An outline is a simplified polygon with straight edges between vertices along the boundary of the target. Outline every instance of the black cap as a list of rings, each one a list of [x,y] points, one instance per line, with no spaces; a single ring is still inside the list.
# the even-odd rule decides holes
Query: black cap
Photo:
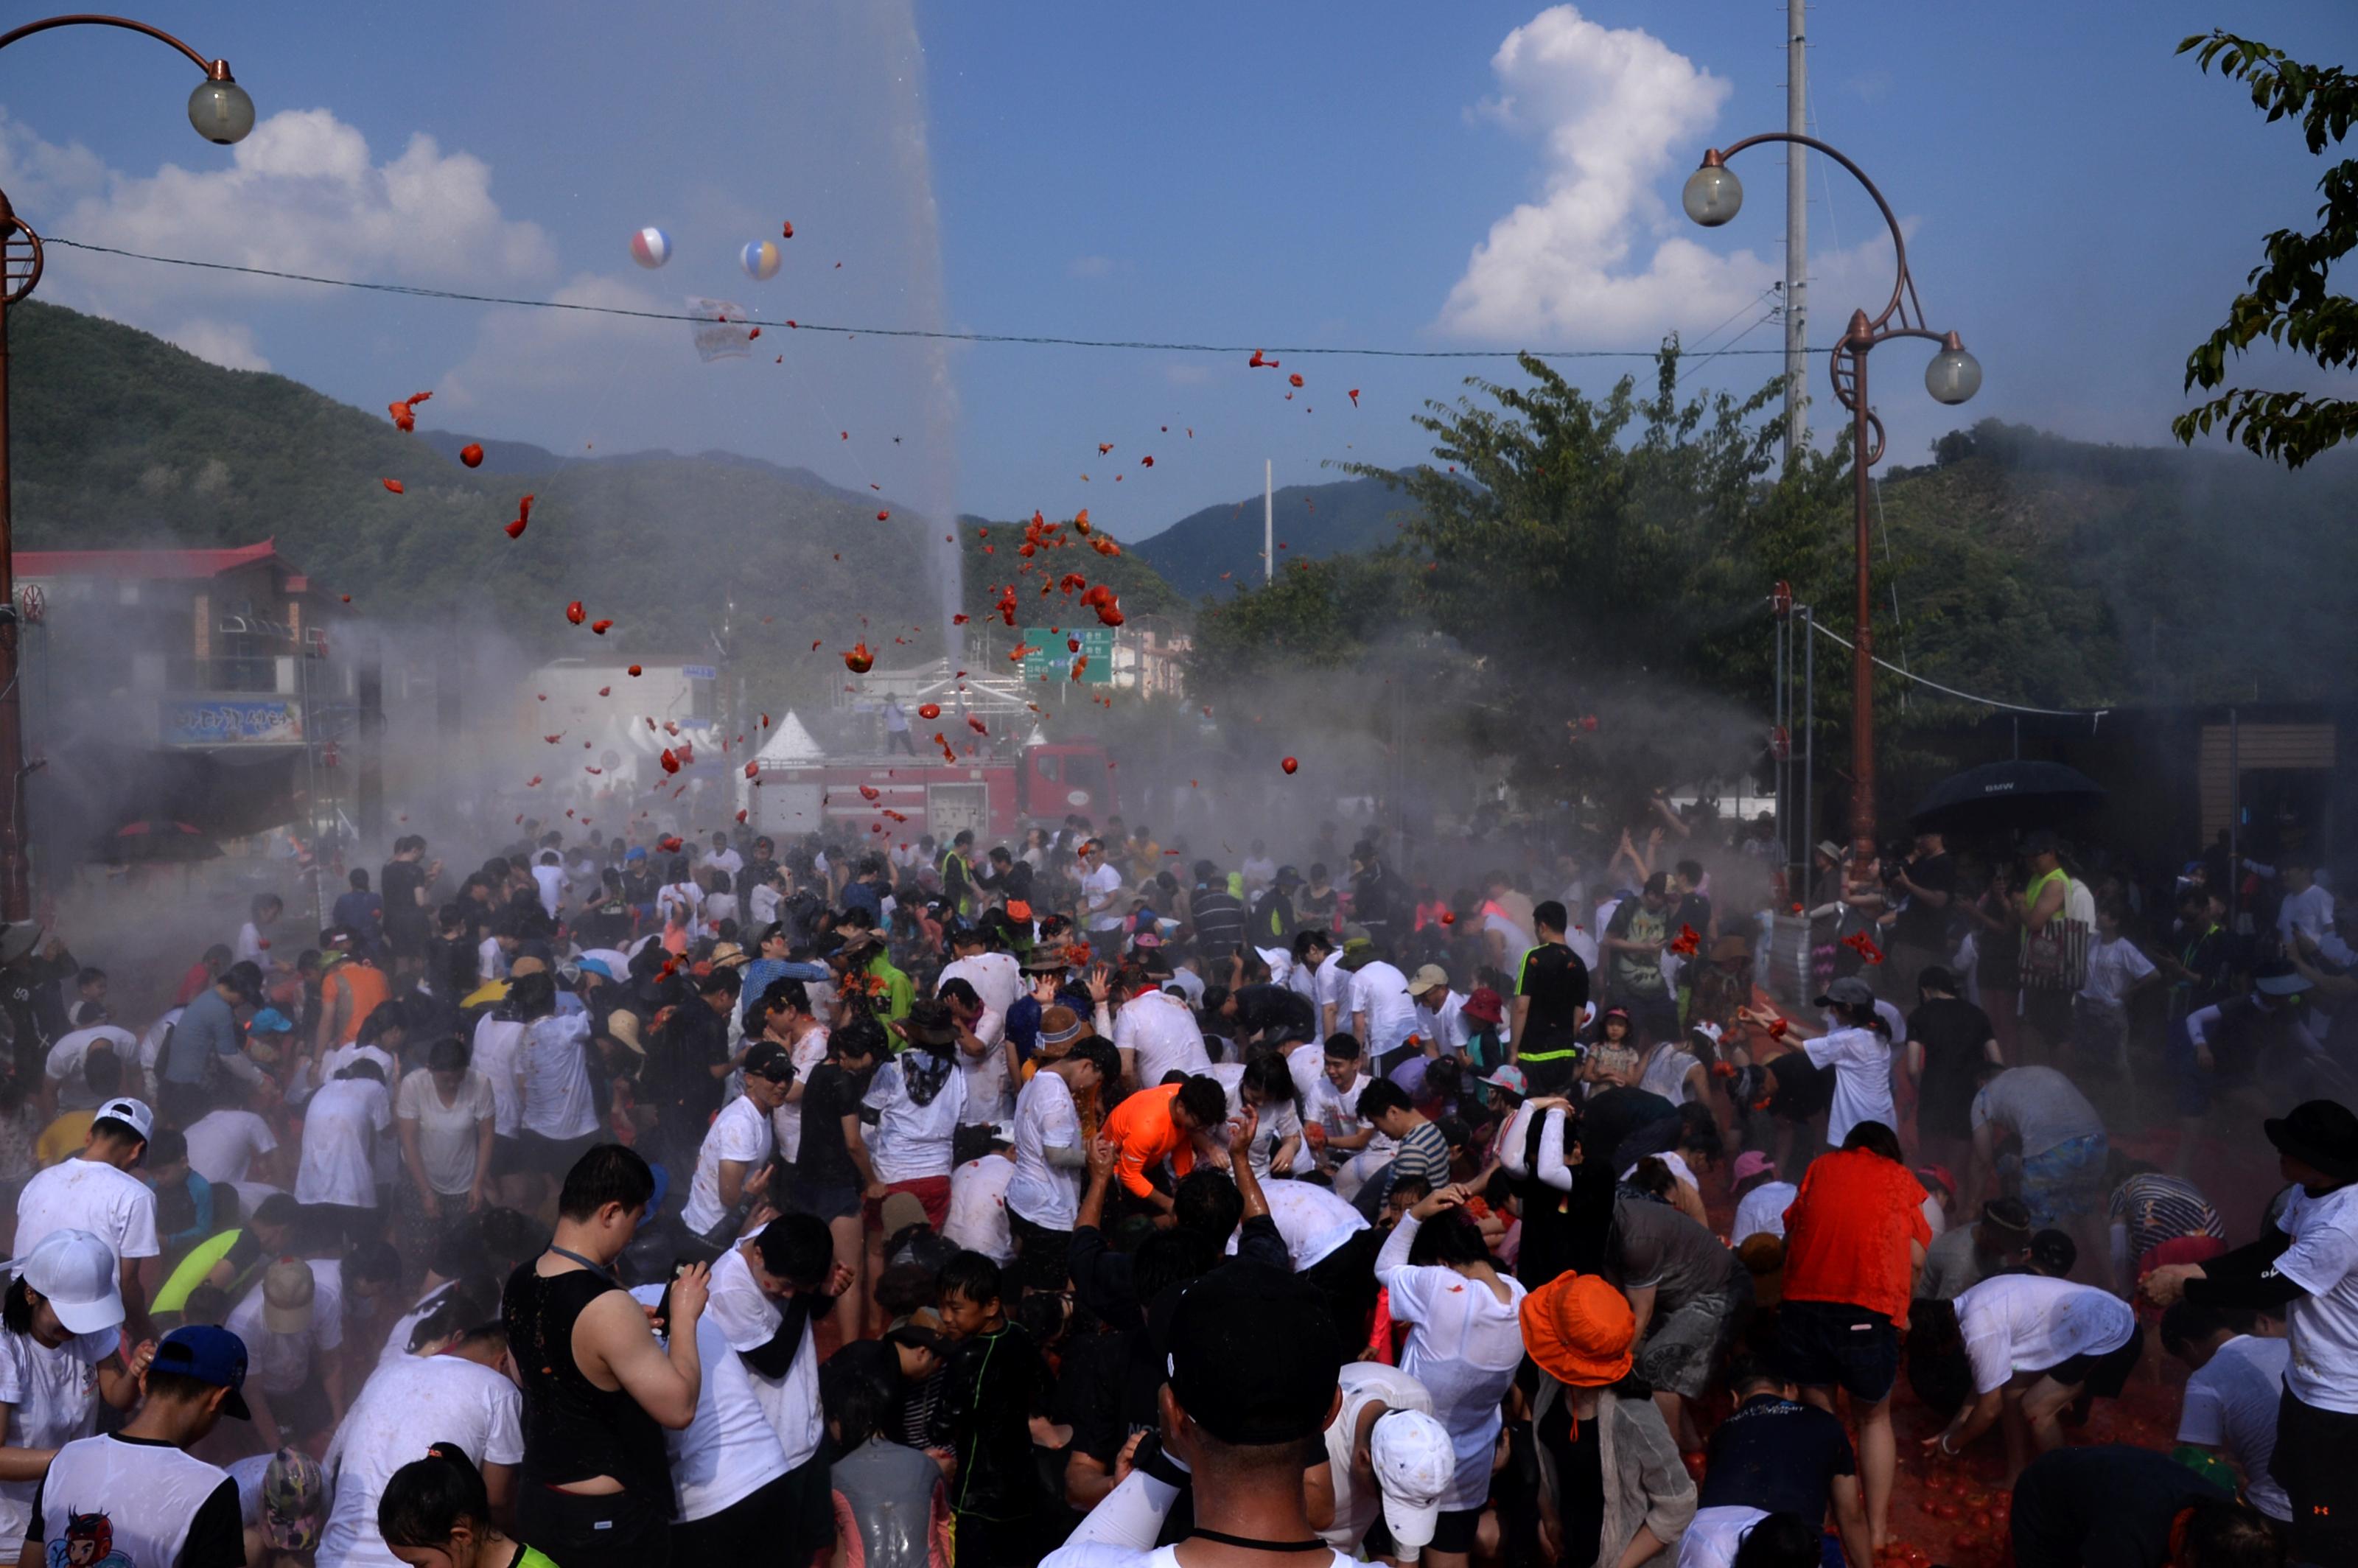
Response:
[[[1812,1005],[1823,1007],[1836,1005],[1856,1008],[1872,1008],[1877,1000],[1873,988],[1856,976],[1846,976],[1832,981],[1824,993],[1815,999]]]
[[[2358,1181],[2358,1116],[2335,1100],[2313,1099],[2297,1106],[2286,1118],[2266,1119],[2264,1132],[2279,1152],[2342,1182]]]
[[[1234,1444],[1267,1445],[1314,1437],[1325,1430],[1344,1358],[1339,1337],[1322,1293],[1295,1275],[1241,1260],[1219,1266],[1187,1285],[1171,1320],[1168,1375],[1173,1395],[1184,1412],[1215,1438]]]
[[[760,1076],[777,1082],[791,1083],[795,1074],[789,1053],[774,1041],[760,1040],[748,1050],[744,1064],[744,1071],[748,1076]]]

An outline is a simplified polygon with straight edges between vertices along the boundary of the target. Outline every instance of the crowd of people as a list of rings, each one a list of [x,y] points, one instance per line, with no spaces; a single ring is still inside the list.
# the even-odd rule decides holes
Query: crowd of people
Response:
[[[1903,1473],[1940,1488],[1970,1459],[2002,1481],[1954,1563],[2197,1568],[2358,1563],[2358,1488],[2338,1440],[2358,1434],[2358,1129],[2337,1066],[2358,970],[2314,867],[2206,857],[2165,889],[2082,871],[2044,834],[1964,870],[1934,833],[1883,854],[1823,844],[1812,886],[1787,885],[1768,834],[1729,838],[1663,807],[1604,856],[1551,848],[1441,891],[1396,871],[1379,838],[1211,860],[1115,820],[895,845],[587,834],[530,822],[474,871],[450,871],[415,836],[350,881],[319,930],[266,893],[183,974],[120,987],[171,1004],[118,1019],[115,979],[27,926],[0,930],[0,1167],[15,1223],[0,1337],[0,1524],[40,1568],[585,1567],[751,1560],[872,1565],[1242,1568],[1297,1562],[1782,1568],[1927,1562],[1893,1512]],[[2091,1410],[2169,1359],[2186,1368],[2176,1451],[2083,1441]],[[2268,1191],[2205,1193],[2200,1152],[2266,1139],[2283,1178]]]

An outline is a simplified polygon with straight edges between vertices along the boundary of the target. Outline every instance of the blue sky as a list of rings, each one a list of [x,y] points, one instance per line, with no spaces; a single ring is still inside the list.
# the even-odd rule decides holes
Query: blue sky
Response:
[[[1729,228],[1708,235],[1677,221],[1677,190],[1701,147],[1783,124],[1781,8],[1769,4],[1018,5],[850,0],[803,5],[201,5],[168,0],[139,14],[232,60],[265,121],[237,157],[196,139],[179,107],[194,73],[157,45],[93,28],[35,38],[0,56],[0,180],[43,232],[182,255],[493,293],[678,308],[688,293],[732,299],[768,317],[1010,332],[1315,346],[1649,348],[1669,330],[1718,344],[1764,314],[1752,301],[1781,243],[1782,170],[1768,149],[1738,162],[1752,200]],[[268,366],[364,407],[433,386],[427,421],[570,450],[720,447],[793,463],[915,505],[1009,514],[1078,508],[1131,536],[1257,488],[1265,456],[1282,483],[1319,481],[1336,459],[1408,462],[1423,451],[1408,416],[1478,365],[1297,356],[1301,393],[1234,356],[914,344],[770,332],[750,361],[699,363],[681,325],[649,326],[223,279],[58,250],[39,297],[106,312],[233,364]],[[2101,441],[2164,442],[2186,351],[2214,322],[2269,229],[2307,220],[2320,161],[2170,49],[2220,20],[2310,59],[2358,60],[2358,12],[2345,5],[1876,6],[1828,3],[1812,14],[1817,127],[1875,174],[1906,223],[1920,289],[1935,324],[1962,330],[1988,376],[1966,418],[1993,415]],[[1812,181],[1813,343],[1888,285],[1866,199],[1822,168]],[[1924,397],[1917,347],[1878,354],[1876,398],[1903,462],[1959,419]],[[734,254],[795,221],[779,279],[747,281]],[[641,222],[671,232],[676,259],[657,274],[631,265],[625,242]],[[1748,389],[1773,360],[1721,358],[1701,379]],[[1600,389],[1635,360],[1566,367]],[[1533,210],[1470,262],[1520,203]]]

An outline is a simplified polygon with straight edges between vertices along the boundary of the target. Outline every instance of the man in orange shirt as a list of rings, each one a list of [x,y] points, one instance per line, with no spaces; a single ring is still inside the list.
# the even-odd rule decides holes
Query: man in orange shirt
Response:
[[[1217,1078],[1198,1074],[1181,1082],[1145,1088],[1128,1097],[1106,1118],[1102,1136],[1118,1148],[1117,1177],[1136,1205],[1159,1211],[1158,1224],[1168,1225],[1174,1207],[1173,1195],[1153,1184],[1148,1173],[1169,1158],[1174,1176],[1183,1178],[1193,1170],[1199,1131],[1221,1127],[1227,1116],[1226,1094]]]
[[[1859,1430],[1858,1453],[1871,1540],[1877,1550],[1889,1539],[1888,1516],[1896,1458],[1888,1400],[1899,1364],[1898,1340],[1932,1234],[1921,1208],[1924,1190],[1904,1162],[1896,1133],[1881,1122],[1868,1120],[1853,1126],[1841,1150],[1812,1162],[1786,1216],[1786,1251],[1779,1327],[1779,1351],[1805,1401],[1832,1411],[1837,1387],[1850,1393]]]
[[[355,950],[352,934],[339,926],[326,934],[328,967],[323,971],[320,987],[321,1003],[313,1046],[316,1054],[322,1056],[332,1048],[352,1043],[368,1014],[390,997],[388,978],[362,952]]]

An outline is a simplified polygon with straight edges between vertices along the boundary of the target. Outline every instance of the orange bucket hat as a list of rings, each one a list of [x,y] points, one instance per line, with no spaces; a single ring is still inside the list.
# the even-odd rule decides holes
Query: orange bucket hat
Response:
[[[1570,1387],[1604,1387],[1617,1381],[1630,1370],[1636,1329],[1634,1313],[1623,1294],[1600,1276],[1567,1272],[1526,1295],[1520,1310],[1521,1331],[1528,1353],[1540,1369]]]

